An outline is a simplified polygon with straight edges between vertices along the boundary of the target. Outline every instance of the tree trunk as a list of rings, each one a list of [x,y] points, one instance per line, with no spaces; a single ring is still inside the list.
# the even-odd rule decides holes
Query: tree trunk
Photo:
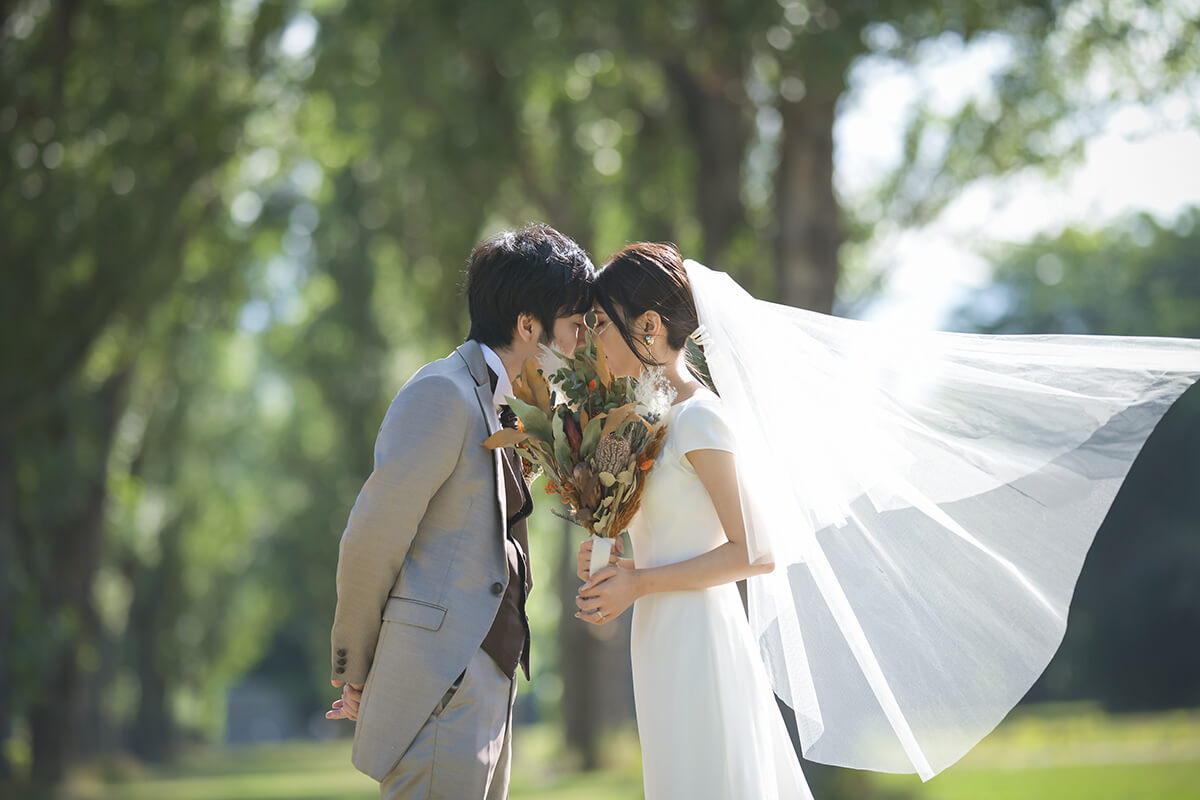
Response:
[[[33,755],[32,778],[36,786],[53,787],[62,782],[72,753],[79,709],[80,672],[79,652],[95,638],[98,626],[91,600],[91,590],[102,544],[107,487],[105,476],[113,436],[125,405],[130,372],[126,370],[113,375],[96,391],[71,391],[62,404],[48,412],[43,421],[46,442],[56,449],[58,471],[38,478],[65,484],[76,482],[82,486],[38,492],[52,502],[64,502],[63,498],[75,497],[76,506],[66,509],[38,509],[53,521],[40,523],[40,529],[30,532],[31,546],[50,547],[49,560],[33,557],[22,559],[37,587],[40,610],[66,636],[43,665],[39,675],[43,680],[29,713]],[[35,566],[45,560],[50,572],[45,574]]]
[[[697,74],[680,62],[664,64],[667,76],[683,103],[687,127],[693,139],[698,165],[696,192],[704,244],[703,259],[718,268],[724,266],[725,254],[737,231],[744,225],[745,213],[741,197],[742,179],[741,169],[750,137],[750,129],[746,113],[749,102],[745,95],[740,75],[727,77],[719,74]]]
[[[174,729],[167,704],[168,690],[165,675],[154,669],[147,669],[143,658],[138,658],[138,673],[141,677],[139,700],[134,728],[129,738],[132,752],[143,760],[154,763],[164,762],[173,750]],[[141,646],[152,645],[153,641]]]
[[[777,244],[777,297],[782,303],[827,313],[831,311],[839,268],[838,256],[842,238],[839,209],[833,186],[833,124],[839,92],[814,90],[799,101],[781,103],[782,127],[780,157],[776,188]]]
[[[566,741],[569,747],[581,755],[583,770],[595,770],[599,765],[597,726],[598,698],[591,690],[597,670],[597,644],[580,622],[572,616],[576,608],[575,598],[579,584],[575,571],[575,556],[571,526],[564,522],[566,528],[559,565],[559,591],[562,608],[558,633],[561,678],[563,683],[562,708]]]
[[[833,126],[839,91],[813,89],[798,102],[781,102],[779,109],[782,119],[780,161],[776,176],[776,297],[782,303],[827,313],[832,310],[835,288],[839,272],[839,249],[842,242],[839,207],[833,188]],[[796,753],[802,759],[804,772],[814,794],[831,798],[864,798],[870,796],[861,775],[852,770],[845,770],[803,760],[794,712],[781,701],[777,700]]]
[[[65,776],[68,756],[73,744],[71,733],[75,716],[78,670],[77,653],[73,642],[67,652],[52,665],[52,672],[44,674],[43,695],[33,706],[28,714],[33,754],[31,777],[35,786],[50,787],[58,785]]]
[[[106,698],[118,675],[121,659],[122,639],[103,630],[102,626],[97,626],[94,642],[96,669],[81,673],[80,690],[80,712],[76,740],[76,752],[81,759],[88,760],[113,756],[121,752],[124,744],[120,727],[106,705]]]
[[[561,677],[563,682],[562,704],[566,738],[569,746],[581,755],[583,770],[594,770],[601,766],[600,738],[604,730],[632,718],[632,682],[629,648],[631,610],[606,625],[594,626],[574,618],[577,607],[575,601],[580,582],[576,573],[576,552],[583,530],[564,521],[565,531],[559,566],[559,590],[562,609],[558,633]]]
[[[11,572],[14,568],[15,549],[13,545],[15,534],[15,466],[12,459],[10,441],[6,436],[0,435],[0,788],[12,777],[12,769],[7,757],[7,743],[10,736],[13,718],[12,697],[13,681],[9,660],[13,647],[12,623],[11,616],[15,599],[11,587]]]
[[[161,556],[157,563],[136,566],[130,570],[134,586],[134,597],[130,607],[129,625],[140,692],[134,728],[129,738],[132,751],[147,762],[164,762],[173,750],[175,730],[168,703],[170,688],[168,677],[173,671],[172,646],[172,633],[185,609],[178,589],[183,579],[183,569],[181,537],[184,520],[178,517],[164,525],[159,537]]]

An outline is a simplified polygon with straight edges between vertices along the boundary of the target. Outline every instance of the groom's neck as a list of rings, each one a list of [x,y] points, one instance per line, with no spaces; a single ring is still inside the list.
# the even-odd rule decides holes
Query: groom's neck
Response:
[[[493,347],[493,349],[500,358],[504,366],[506,373],[510,380],[515,376],[520,373],[524,359],[510,347]]]

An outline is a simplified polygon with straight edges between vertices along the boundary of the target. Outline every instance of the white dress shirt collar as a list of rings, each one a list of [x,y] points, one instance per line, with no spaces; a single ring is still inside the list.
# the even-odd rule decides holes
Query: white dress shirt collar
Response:
[[[493,398],[494,406],[498,407],[507,403],[507,398],[513,394],[512,384],[502,360],[494,350],[485,344],[479,343],[487,365],[499,376]]]

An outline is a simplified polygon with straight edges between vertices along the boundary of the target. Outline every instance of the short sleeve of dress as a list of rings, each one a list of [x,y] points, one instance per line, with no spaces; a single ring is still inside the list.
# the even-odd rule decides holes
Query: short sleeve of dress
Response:
[[[674,434],[674,447],[679,458],[687,465],[685,457],[687,453],[697,450],[710,449],[734,452],[732,434],[719,401],[702,400],[692,403],[680,410],[672,424],[676,427]]]

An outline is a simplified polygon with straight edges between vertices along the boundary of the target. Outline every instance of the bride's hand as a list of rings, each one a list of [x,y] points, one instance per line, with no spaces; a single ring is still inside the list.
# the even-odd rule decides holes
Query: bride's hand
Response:
[[[631,606],[638,596],[636,570],[617,565],[606,567],[582,586],[576,598],[576,605],[581,610],[574,615],[589,623],[601,625],[613,620]]]
[[[589,566],[593,543],[590,538],[582,541],[577,556],[577,575],[581,581],[589,581]],[[619,536],[615,541],[615,545],[610,555],[609,564],[614,566],[619,564],[621,560],[617,557],[623,552],[624,545],[622,540]]]

